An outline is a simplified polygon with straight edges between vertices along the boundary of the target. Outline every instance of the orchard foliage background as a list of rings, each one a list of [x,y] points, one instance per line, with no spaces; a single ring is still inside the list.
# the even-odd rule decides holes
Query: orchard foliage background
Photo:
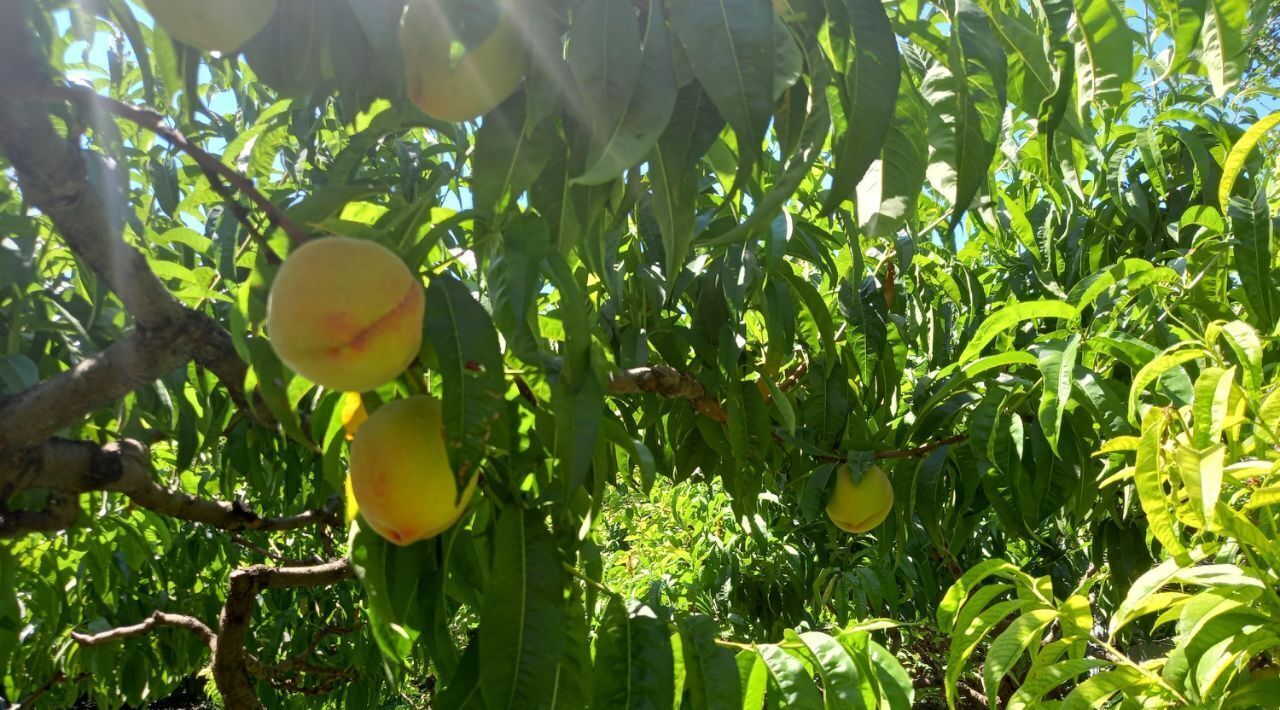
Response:
[[[0,674],[0,706],[143,705],[176,693],[234,707],[838,707],[976,706],[1262,707],[1277,698],[1280,639],[1280,380],[1277,371],[1276,207],[1267,71],[1267,1],[913,0],[525,0],[517,8],[532,68],[518,91],[481,120],[455,125],[426,118],[406,98],[397,32],[403,0],[280,0],[273,20],[237,53],[220,58],[171,41],[139,6],[125,0],[8,0],[0,5]],[[342,514],[350,396],[318,389],[279,364],[262,332],[267,288],[290,248],[323,232],[375,240],[397,252],[428,284],[423,353],[398,381],[362,397],[365,407],[426,390],[443,398],[453,470],[482,479],[468,514],[443,536],[407,547],[392,546]],[[837,464],[887,470],[897,498],[889,520],[866,535],[841,534],[822,513]],[[478,45],[496,22],[493,0],[439,0],[461,27],[451,53]]]

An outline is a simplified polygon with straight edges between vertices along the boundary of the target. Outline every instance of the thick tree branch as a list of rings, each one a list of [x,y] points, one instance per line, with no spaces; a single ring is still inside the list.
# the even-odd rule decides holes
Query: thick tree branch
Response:
[[[164,488],[155,479],[148,448],[136,441],[126,440],[101,446],[88,442],[51,439],[16,461],[0,461],[0,538],[13,537],[33,532],[49,532],[64,529],[74,524],[79,512],[78,495],[90,491],[122,492],[135,504],[161,514],[234,532],[243,530],[280,531],[327,525],[339,525],[341,501],[335,497],[324,508],[283,517],[261,517],[240,501],[230,502],[196,497],[181,491]],[[9,512],[3,503],[14,494],[29,489],[53,491],[59,504],[41,513]]]
[[[614,394],[651,393],[667,398],[687,399],[697,412],[719,423],[726,423],[727,415],[720,403],[710,396],[704,386],[693,376],[670,367],[660,366],[635,368],[618,372],[610,376],[609,391]]]
[[[331,690],[337,682],[352,677],[351,671],[317,665],[310,660],[325,637],[354,631],[355,626],[331,626],[323,628],[304,651],[274,665],[266,665],[245,648],[249,625],[260,592],[267,589],[328,586],[352,578],[353,572],[349,559],[343,558],[308,567],[274,568],[258,565],[233,572],[217,632],[195,617],[157,611],[140,623],[95,634],[71,633],[71,639],[84,646],[95,646],[150,633],[161,627],[186,629],[199,636],[211,650],[214,681],[228,709],[262,708],[254,687],[255,680],[260,679],[289,692],[316,694]],[[304,686],[299,677],[302,673],[323,678],[316,686]]]
[[[43,60],[33,51],[26,15],[27,2],[0,2],[0,146],[14,167],[25,199],[51,218],[72,250],[100,275],[140,324],[149,328],[162,328],[179,319],[183,307],[148,267],[144,255],[110,232],[107,208],[87,178],[86,166],[78,145],[56,133],[43,105],[22,98],[43,91],[50,85]]]
[[[27,2],[0,2],[0,148],[12,164],[25,200],[48,217],[77,257],[102,278],[138,323],[138,340],[122,345],[116,352],[142,353],[148,358],[121,373],[132,387],[155,378],[178,366],[184,357],[194,357],[217,375],[238,405],[245,405],[242,384],[246,369],[236,354],[229,336],[211,320],[184,307],[150,268],[143,253],[126,243],[111,223],[106,205],[88,179],[86,164],[74,136],[63,137],[55,130],[43,105],[28,98],[50,90],[50,81],[40,57],[33,51],[26,15]],[[10,425],[15,412],[36,426],[43,418],[10,403],[0,403],[0,451],[22,438],[27,444],[39,441],[108,400],[120,396],[122,388],[103,389],[103,378],[85,380],[73,369],[50,394],[36,393],[37,399],[50,396],[64,405],[74,393],[77,405],[57,408],[59,425],[40,433],[13,434]],[[88,364],[121,366],[123,356]],[[176,332],[180,336],[172,345],[163,339]],[[91,373],[122,372],[118,370],[91,369]]]
[[[274,568],[258,565],[232,572],[228,595],[222,611],[217,645],[213,655],[213,677],[229,708],[256,708],[261,706],[254,691],[245,645],[252,614],[260,592],[267,589],[326,586],[351,578],[353,573],[349,559],[344,558],[310,567]]]
[[[184,319],[155,330],[137,330],[101,352],[86,358],[70,369],[11,397],[0,400],[0,451],[36,443],[77,422],[84,414],[111,402],[173,370],[187,362],[194,335],[190,319]]]

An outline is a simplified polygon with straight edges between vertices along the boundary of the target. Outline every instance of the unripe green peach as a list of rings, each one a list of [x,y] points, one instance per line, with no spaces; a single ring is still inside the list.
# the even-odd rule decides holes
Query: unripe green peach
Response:
[[[528,56],[518,23],[510,5],[519,0],[498,0],[500,14],[494,29],[486,39],[468,51],[452,67],[451,46],[456,37],[438,0],[409,0],[402,22],[400,36],[409,98],[427,115],[450,122],[466,121],[489,112],[512,94],[523,80],[528,68]]]
[[[459,500],[457,482],[446,453],[440,402],[428,396],[421,395],[388,403],[376,410],[360,427],[351,446],[349,481],[360,513],[373,530],[394,544],[405,545],[436,536],[451,527],[463,514],[475,487],[475,476]]]
[[[891,482],[880,467],[873,465],[856,485],[853,481],[852,472],[848,465],[840,465],[836,471],[835,489],[826,510],[834,525],[847,532],[860,533],[868,531],[879,525],[892,510],[894,494]]]
[[[309,241],[292,253],[280,269],[272,285],[268,304],[267,331],[272,347],[286,365],[316,383],[335,390],[362,391],[375,388],[397,377],[417,355],[420,349],[425,296],[421,283],[395,253],[372,241],[342,237],[330,237]]]
[[[236,50],[266,25],[276,10],[277,0],[143,0],[158,25],[174,38],[184,43],[202,50],[229,53]]]

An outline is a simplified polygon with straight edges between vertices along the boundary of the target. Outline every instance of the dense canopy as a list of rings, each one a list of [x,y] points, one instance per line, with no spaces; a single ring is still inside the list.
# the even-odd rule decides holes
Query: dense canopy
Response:
[[[541,708],[1272,707],[1280,692],[1280,297],[1273,8],[1259,0],[7,0],[0,2],[0,707],[326,707]]]

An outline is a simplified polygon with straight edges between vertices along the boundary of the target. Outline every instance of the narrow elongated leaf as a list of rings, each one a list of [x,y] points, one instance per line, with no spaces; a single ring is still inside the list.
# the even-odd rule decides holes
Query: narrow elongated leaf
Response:
[[[460,482],[458,490],[462,491],[476,473],[489,442],[493,440],[503,412],[505,385],[502,357],[497,335],[489,315],[460,280],[447,273],[432,277],[426,294],[425,339],[434,352],[443,381],[443,412],[447,450],[451,466]]]
[[[822,697],[804,664],[778,645],[772,644],[757,644],[756,648],[763,665],[767,671],[772,689],[779,694],[779,702],[785,707],[800,710],[820,710],[824,707]]]
[[[671,5],[671,25],[697,78],[738,137],[740,171],[750,167],[761,154],[761,146],[773,109],[774,55],[775,48],[773,8],[768,0],[708,0],[704,2],[679,2]]]
[[[821,632],[804,632],[797,637],[804,645],[822,682],[824,706],[829,710],[836,710],[844,708],[868,708],[863,691],[872,691],[869,678],[860,677],[858,670],[845,647],[833,637]]]
[[[831,187],[823,209],[829,213],[851,196],[871,165],[881,154],[885,136],[895,112],[901,74],[896,38],[883,5],[879,0],[840,0],[831,5],[831,40],[833,45],[845,45],[838,48],[837,53],[848,52],[848,59],[840,66],[835,80],[842,109],[836,128],[837,136]]]
[[[575,591],[565,609],[564,647],[558,662],[550,699],[550,707],[554,710],[572,710],[589,706],[592,667],[586,612],[581,594]]]
[[[1232,146],[1223,164],[1221,181],[1219,185],[1218,202],[1223,213],[1227,213],[1231,206],[1231,197],[1236,182],[1248,158],[1264,135],[1280,123],[1280,110],[1261,119],[1247,130]]]
[[[681,648],[686,671],[685,694],[694,710],[738,710],[743,707],[738,669],[732,651],[714,643],[720,630],[709,616],[694,615],[680,619],[679,624],[682,641]]]
[[[1209,357],[1209,353],[1198,347],[1177,348],[1182,347],[1178,344],[1165,353],[1147,363],[1135,375],[1130,390],[1128,411],[1130,420],[1136,424],[1140,398],[1150,384],[1161,378],[1166,373],[1186,363],[1199,359]]]
[[[473,642],[462,655],[456,674],[447,683],[436,698],[433,706],[439,710],[483,710],[485,706],[480,683],[480,671],[479,644]]]
[[[1232,196],[1229,201],[1229,218],[1234,235],[1233,252],[1236,268],[1243,286],[1253,320],[1262,330],[1270,330],[1275,321],[1277,309],[1275,287],[1272,281],[1271,268],[1273,255],[1271,242],[1273,228],[1265,191],[1260,191],[1252,201]]]
[[[1216,529],[1215,510],[1218,504],[1223,482],[1223,470],[1226,452],[1226,448],[1219,444],[1201,450],[1186,446],[1179,447],[1175,455],[1175,461],[1188,497],[1188,506],[1191,517],[1197,527]]]
[[[593,121],[591,143],[582,175],[574,179],[573,183],[598,184],[610,181],[643,158],[666,128],[676,102],[677,88],[662,3],[650,1],[647,12],[648,19],[643,38],[643,49],[634,86],[620,115],[602,115],[600,121]],[[635,26],[631,0],[609,0],[586,5],[584,15],[591,16],[600,12],[589,9],[598,6],[617,20],[602,28],[586,28],[582,32],[610,32],[609,36],[601,38],[611,47],[614,40],[627,44],[632,40],[631,31],[614,27],[619,22]],[[606,96],[605,100],[615,100],[620,97]]]
[[[1034,609],[1020,616],[995,638],[988,650],[985,658],[983,678],[985,691],[994,704],[998,697],[1000,683],[1013,665],[1026,649],[1037,640],[1037,635],[1042,633],[1045,627],[1058,617],[1058,611],[1051,609]]]
[[[1122,7],[1113,0],[1075,0],[1077,23],[1073,31],[1077,40],[1076,53],[1077,104],[1082,114],[1096,103],[1114,107],[1119,105],[1124,95],[1123,85],[1133,77],[1133,49],[1132,32],[1126,24]]]
[[[635,709],[668,707],[674,696],[674,663],[669,631],[665,622],[658,618],[652,609],[640,602],[629,605],[618,597],[612,597],[597,630],[593,698],[593,707]]]
[[[993,158],[1005,111],[1007,75],[1006,57],[985,13],[971,0],[960,0],[956,5],[953,30],[950,35],[947,64],[938,62],[930,66],[921,85],[921,93],[931,108],[929,115],[929,134],[932,153],[927,174],[932,185],[952,203],[951,225],[953,229],[984,184]]]
[[[1073,388],[1074,374],[1080,342],[1079,334],[1073,334],[1064,341],[1053,341],[1039,351],[1039,365],[1043,378],[1043,389],[1038,412],[1038,416],[1041,428],[1053,451],[1057,456],[1059,433],[1062,418]]]
[[[485,701],[490,708],[529,708],[544,702],[550,695],[564,641],[563,614],[563,571],[555,541],[539,514],[510,506],[499,516],[495,529],[495,552],[483,602],[479,635],[480,675]]]
[[[1012,304],[999,309],[982,322],[960,356],[959,362],[966,363],[977,358],[988,343],[1005,331],[1027,321],[1046,318],[1055,318],[1074,323],[1079,320],[1080,314],[1074,307],[1061,301],[1040,300]]]
[[[694,81],[683,87],[678,94],[670,122],[649,157],[649,176],[654,192],[654,216],[662,233],[667,282],[672,284],[683,269],[694,234],[695,220],[694,201],[698,191],[698,174],[695,168],[724,126],[724,120],[700,84]]]
[[[1152,533],[1168,552],[1180,559],[1186,559],[1187,552],[1174,526],[1174,519],[1170,509],[1170,502],[1165,492],[1164,474],[1162,470],[1160,453],[1163,435],[1169,415],[1163,409],[1151,408],[1143,418],[1142,433],[1135,463],[1134,478],[1141,505],[1147,517],[1147,523]]]
[[[1249,0],[1206,0],[1204,4],[1205,12],[1201,32],[1201,60],[1206,68],[1216,96],[1222,97],[1236,87],[1248,61],[1246,41],[1246,33],[1249,22]]]
[[[893,119],[889,122],[878,157],[867,169],[857,187],[857,202],[858,218],[863,231],[871,236],[880,237],[892,233],[915,214],[917,200],[925,179],[929,153],[928,132],[928,115],[925,102],[911,81],[901,81],[899,86]]]

